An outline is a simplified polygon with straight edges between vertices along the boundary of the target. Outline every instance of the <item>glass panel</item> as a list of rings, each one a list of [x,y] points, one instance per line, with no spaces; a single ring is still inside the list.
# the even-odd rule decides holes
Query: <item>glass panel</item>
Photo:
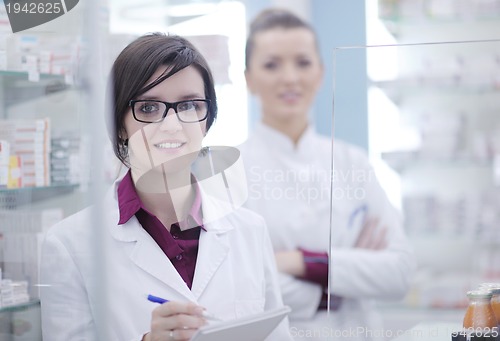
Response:
[[[384,324],[371,324],[360,318],[357,323],[359,334],[369,333],[391,339],[449,340],[452,331],[460,330],[468,301],[466,291],[476,289],[483,282],[499,282],[500,232],[496,225],[498,218],[498,131],[500,124],[497,113],[499,102],[498,89],[500,40],[415,44],[337,49],[335,54],[336,84],[334,115],[336,121],[348,118],[351,98],[341,89],[352,88],[349,78],[342,77],[341,71],[354,60],[367,60],[366,95],[368,101],[369,152],[374,172],[361,167],[360,181],[363,195],[352,205],[334,197],[332,218],[331,291],[367,305],[372,303],[382,318]],[[368,237],[360,247],[359,234],[371,235],[365,227],[370,218],[377,218],[371,244]],[[345,177],[334,176],[334,189],[350,184]],[[389,203],[401,210],[403,221],[401,225]],[[353,246],[347,257],[338,259],[344,248]],[[387,241],[377,247],[377,232]],[[354,173],[359,169],[355,163],[345,168]],[[375,175],[385,191],[385,196],[375,182]],[[344,212],[338,209],[341,204],[351,206]],[[341,162],[336,161],[334,169],[337,173]],[[343,262],[350,267],[342,269]],[[412,270],[413,260],[417,267]]]
[[[64,136],[85,136],[88,161],[82,167],[88,172],[82,199],[74,208],[75,215],[62,214],[49,223],[59,222],[46,233],[41,254],[41,303],[43,332],[47,337],[66,340],[72,337],[94,340],[138,340],[151,329],[154,308],[168,314],[168,305],[176,315],[191,301],[206,308],[208,313],[224,320],[233,320],[282,307],[277,285],[272,248],[263,220],[250,211],[240,209],[247,196],[246,184],[239,150],[231,146],[243,142],[246,132],[246,96],[241,58],[243,54],[244,11],[241,2],[225,1],[202,15],[192,13],[181,22],[161,24],[163,18],[173,19],[173,7],[159,1],[146,6],[141,2],[123,1],[117,14],[113,2],[111,8],[98,6],[95,1],[86,7],[84,29],[79,37],[86,45],[81,62],[75,69],[80,71],[75,84],[81,130]],[[211,80],[198,68],[181,66],[179,71],[148,90],[142,90],[167,69],[164,59],[151,74],[151,50],[169,54],[167,60],[176,62],[187,57],[168,46],[175,39],[166,35],[160,44],[149,40],[148,50],[138,45],[123,68],[108,80],[110,66],[123,48],[145,33],[146,27],[157,27],[153,31],[165,31],[185,35],[204,54],[213,73],[218,100],[219,115],[205,140],[206,122],[179,122],[170,109],[163,121],[149,124],[135,120],[128,107],[131,100],[154,100],[172,103],[195,98],[208,99],[215,109],[215,97],[211,93]],[[127,165],[119,166],[107,141],[105,116],[114,114],[115,105],[125,129],[118,130],[111,123],[110,134],[118,140]],[[199,325],[181,325],[182,319],[173,325],[161,321],[162,333],[168,336],[193,332]],[[108,9],[114,21],[121,14],[127,16],[127,30],[117,32],[123,25],[101,28],[99,22],[108,23]],[[282,341],[288,332],[286,324],[280,324],[274,337]],[[60,119],[74,125],[77,120],[64,115]],[[108,98],[111,87],[117,98]],[[264,331],[256,327],[251,336]],[[152,107],[142,106],[139,110],[149,111]],[[57,200],[65,200],[57,194]]]
[[[86,89],[82,84],[83,63],[89,46],[85,43],[83,21],[84,5],[73,6],[68,0],[63,10],[60,3],[28,3],[29,8],[23,9],[22,4],[11,2],[2,3],[0,31],[0,255],[1,284],[0,307],[0,340],[42,340],[41,325],[40,290],[51,285],[40,278],[39,267],[42,261],[40,257],[43,237],[52,225],[85,207],[90,201],[90,175],[89,142],[91,134],[95,136],[96,132],[89,131],[87,123],[89,110],[81,98]],[[44,15],[39,11],[60,12],[60,16],[43,24],[12,33],[11,26],[32,24]],[[27,10],[31,12],[30,20],[13,14],[26,14]],[[61,267],[54,273],[62,275],[67,270]]]
[[[248,199],[246,206],[263,216],[267,224],[275,254],[284,304],[292,308],[289,318],[291,335],[299,339],[308,339],[322,334],[330,323],[326,318],[328,306],[326,291],[328,284],[328,266],[331,178],[331,112],[314,112],[313,103],[319,89],[323,75],[320,57],[314,37],[309,30],[296,23],[301,19],[268,13],[260,17],[260,22],[249,25],[263,28],[252,39],[248,55],[246,74],[248,87],[254,101],[250,101],[252,112],[248,139],[241,147],[248,185]]]

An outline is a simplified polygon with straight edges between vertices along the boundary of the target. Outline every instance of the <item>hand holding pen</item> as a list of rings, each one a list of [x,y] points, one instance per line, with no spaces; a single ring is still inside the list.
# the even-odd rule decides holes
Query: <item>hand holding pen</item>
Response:
[[[208,319],[214,320],[213,316],[208,314],[205,309],[191,302],[169,301],[165,299],[151,295],[148,295],[147,299],[152,302],[162,304],[153,310],[151,324],[151,332],[146,335],[144,341],[169,340],[189,340],[193,336],[197,329],[206,324]]]
[[[156,296],[150,294],[150,295],[147,296],[147,299],[152,302],[162,304],[168,302],[169,302],[169,300]],[[215,321],[220,321],[222,320],[218,318],[212,314],[211,314],[205,310],[202,311],[202,315],[206,320]]]

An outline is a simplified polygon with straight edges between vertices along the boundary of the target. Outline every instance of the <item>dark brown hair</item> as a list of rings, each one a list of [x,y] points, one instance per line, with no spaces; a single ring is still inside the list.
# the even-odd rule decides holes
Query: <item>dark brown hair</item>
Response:
[[[316,34],[311,25],[290,11],[278,8],[270,8],[262,11],[254,18],[250,24],[249,33],[246,43],[245,54],[245,67],[249,69],[250,60],[254,47],[254,41],[256,34],[277,28],[291,29],[300,28],[304,28],[310,31],[314,35],[315,41],[319,51],[318,43]]]
[[[194,66],[201,74],[204,82],[206,98],[210,100],[209,112],[206,124],[207,132],[217,116],[217,103],[213,77],[205,59],[201,54],[189,41],[182,37],[174,35],[166,35],[162,33],[152,33],[140,37],[132,42],[119,54],[112,67],[110,81],[108,88],[108,101],[111,105],[111,112],[108,118],[108,128],[113,144],[115,155],[127,166],[128,151],[124,125],[125,117],[129,107],[129,101],[135,99],[177,72],[189,66]],[[169,67],[159,78],[146,86],[146,83],[159,68],[165,65]]]

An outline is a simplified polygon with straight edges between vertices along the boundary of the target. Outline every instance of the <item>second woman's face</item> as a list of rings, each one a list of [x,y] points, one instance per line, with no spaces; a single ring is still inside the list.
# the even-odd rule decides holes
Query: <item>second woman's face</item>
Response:
[[[260,99],[264,120],[271,120],[278,121],[296,118],[302,119],[306,118],[318,89],[321,84],[323,70],[318,53],[314,35],[309,29],[301,28],[286,29],[282,28],[275,28],[255,34],[254,41],[254,47],[246,74],[247,85],[250,91]]]
[[[163,121],[154,123],[143,123],[134,119],[132,110],[130,107],[125,118],[125,128],[129,141],[128,145],[130,164],[133,171],[139,176],[161,165],[167,173],[180,171],[188,169],[191,163],[201,149],[202,141],[206,131],[206,120],[195,123],[185,123],[180,121],[171,107]],[[204,82],[200,73],[196,68],[190,66],[176,73],[135,99],[136,100],[155,100],[169,102],[175,102],[193,99],[205,99]],[[146,84],[150,84],[166,71],[167,66],[159,68]]]

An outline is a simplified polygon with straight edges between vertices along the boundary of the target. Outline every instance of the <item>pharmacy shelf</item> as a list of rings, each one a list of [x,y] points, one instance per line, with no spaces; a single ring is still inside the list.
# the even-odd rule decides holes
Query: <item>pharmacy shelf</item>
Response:
[[[417,152],[394,152],[392,153],[382,153],[382,159],[392,168],[401,174],[408,169],[449,169],[453,170],[462,169],[468,169],[475,168],[479,170],[492,169],[493,165],[493,160],[482,160],[471,158],[455,158],[451,157],[447,158],[429,157],[419,156]]]
[[[400,36],[402,30],[407,27],[435,27],[438,29],[445,27],[462,26],[466,24],[476,26],[497,24],[500,13],[497,11],[489,11],[491,12],[478,14],[468,13],[468,15],[457,16],[449,15],[433,15],[424,13],[420,15],[416,13],[412,13],[412,16],[398,15],[385,15],[379,16],[379,19],[389,31],[396,37]]]
[[[25,71],[2,70],[0,70],[0,71],[0,76],[7,77],[14,77],[29,80],[30,76],[32,77],[36,74]],[[38,73],[38,77],[39,76],[41,80],[50,79],[63,79],[63,75],[55,74],[42,73]]]
[[[0,79],[3,83],[4,89],[11,87],[18,89],[23,87],[23,89],[37,87],[44,87],[44,95],[68,89],[72,86],[66,82],[64,75],[55,74],[35,73],[20,71],[0,70]]]
[[[485,81],[474,84],[469,84],[465,82],[468,80],[454,80],[451,75],[446,78],[435,78],[430,77],[426,78],[404,78],[387,81],[371,81],[370,86],[379,88],[385,92],[390,96],[394,96],[398,94],[410,94],[413,96],[420,94],[433,93],[440,96],[445,95],[453,95],[457,96],[470,95],[495,94],[497,96],[500,91],[500,83],[488,82],[485,78]]]
[[[500,23],[499,8],[486,12],[471,2],[458,8],[457,2],[442,0],[431,0],[423,2],[379,0],[379,20],[393,36],[399,47],[380,48],[380,52],[397,59],[397,68],[389,69],[396,78],[382,81],[370,80],[369,87],[380,89],[397,110],[399,126],[412,133],[412,151],[404,150],[382,153],[381,158],[399,174],[406,229],[417,259],[418,269],[408,299],[393,306],[380,307],[385,311],[385,320],[399,328],[413,326],[423,321],[446,321],[460,324],[464,309],[453,309],[466,301],[465,292],[478,281],[498,276],[500,236],[496,224],[500,215],[497,210],[498,178],[495,157],[497,144],[496,135],[500,125],[496,111],[500,90],[500,42],[497,34]],[[395,150],[402,144],[397,135],[392,146]],[[462,12],[456,14],[443,12],[452,7]],[[372,57],[374,62],[380,57],[375,49]],[[386,137],[378,129],[371,134]],[[386,128],[383,124],[373,129]],[[374,108],[376,115],[381,110]]]
[[[393,15],[395,16],[384,16],[378,17],[382,22],[387,25],[424,25],[434,24],[438,25],[445,24],[454,24],[473,23],[477,24],[494,22],[498,22],[498,18],[500,15],[500,13],[493,12],[488,15],[475,16],[465,17],[443,16],[433,16],[427,15],[419,17],[401,16]]]
[[[42,341],[41,320],[41,310],[40,301],[37,299],[33,299],[28,302],[7,307],[0,308],[0,340],[11,341],[19,341],[23,340],[36,341]]]
[[[2,307],[0,309],[0,314],[6,312],[14,312],[26,310],[31,308],[34,307],[40,306],[40,300],[38,299],[31,299],[30,301],[10,306]]]
[[[66,190],[72,190],[78,187],[78,185],[76,184],[70,184],[66,185],[58,185],[39,187],[33,187],[11,188],[0,188],[0,194],[9,193],[17,193],[17,194],[25,192],[29,192],[33,193],[38,192],[42,192],[55,191],[60,192]]]
[[[42,187],[28,187],[12,189],[0,189],[0,208],[9,207],[15,207],[19,205],[29,204],[35,202],[44,200],[70,193],[76,190],[80,186],[77,184],[69,184],[67,185],[58,185]]]
[[[16,71],[0,70],[0,101],[3,103],[0,109],[0,118],[6,118],[6,110],[11,106],[44,97],[71,89],[73,85],[67,83],[65,76],[56,74],[44,74],[32,73],[24,71]]]

